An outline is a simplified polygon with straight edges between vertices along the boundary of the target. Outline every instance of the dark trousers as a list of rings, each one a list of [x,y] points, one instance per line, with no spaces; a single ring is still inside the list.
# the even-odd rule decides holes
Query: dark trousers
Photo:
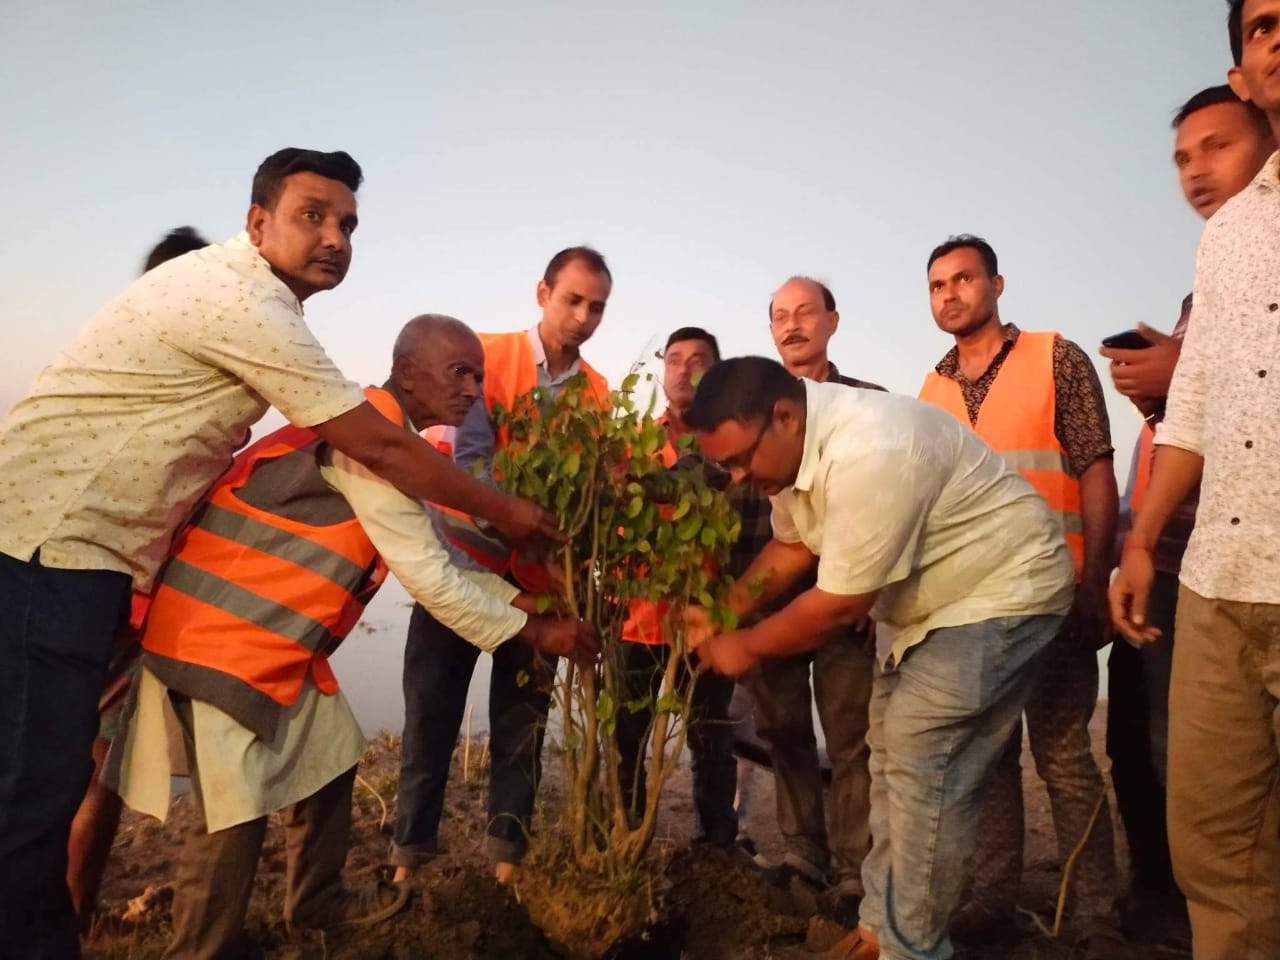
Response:
[[[696,818],[696,840],[726,847],[736,840],[738,827],[734,803],[736,788],[736,761],[733,754],[733,728],[728,721],[728,709],[734,687],[734,680],[708,672],[692,678],[684,670],[676,683],[694,683],[687,741],[692,756],[693,794]],[[616,739],[619,755],[619,774],[628,808],[635,817],[642,815],[646,802],[644,750],[669,650],[668,646],[626,642],[622,644],[623,696],[616,714]],[[649,705],[632,713],[626,703],[646,699]]]
[[[1180,900],[1172,871],[1166,813],[1166,797],[1169,712],[1168,707],[1178,586],[1177,575],[1158,572],[1148,604],[1148,620],[1163,632],[1159,639],[1137,650],[1119,638],[1114,641],[1108,663],[1108,705],[1106,742],[1117,803],[1128,841],[1135,892]]]
[[[422,606],[414,605],[406,642],[403,681],[405,704],[405,723],[391,863],[406,866],[418,866],[439,851],[438,833],[452,756],[464,715],[469,685],[480,650],[434,619]],[[493,652],[489,702],[490,762],[487,851],[493,862],[516,862],[524,856],[536,789],[541,773],[541,751],[550,700],[550,685],[556,661],[542,656],[517,638],[503,643]]]
[[[176,960],[234,960],[244,954],[243,929],[268,823],[266,816],[210,833],[204,827],[203,795],[192,735],[190,699],[174,696],[175,711],[181,723],[192,785],[192,796],[200,825],[187,836],[177,864],[172,912],[173,938],[164,956]],[[323,913],[331,898],[341,893],[341,876],[349,846],[353,787],[356,770],[354,766],[308,797],[280,811],[286,836],[286,882],[284,916],[287,922],[301,921]]]
[[[765,660],[747,679],[754,700],[757,735],[768,744],[775,777],[778,824],[788,852],[826,873],[842,892],[862,895],[862,863],[871,848],[869,746],[867,738],[875,659],[863,649],[867,634],[850,632],[832,637],[812,653]],[[829,810],[824,808],[822,776],[812,715],[816,704],[832,768]]]
[[[128,611],[130,576],[110,571],[75,571],[42,567],[37,558],[27,563],[0,553],[0,929],[0,954],[25,958],[78,958],[78,925],[66,883],[67,846],[71,823],[93,773],[92,744],[98,725],[97,706],[116,632]]]

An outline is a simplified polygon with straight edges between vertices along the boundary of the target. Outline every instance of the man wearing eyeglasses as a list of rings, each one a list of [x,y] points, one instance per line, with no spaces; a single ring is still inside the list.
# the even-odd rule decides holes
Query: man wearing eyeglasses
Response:
[[[828,956],[862,960],[886,956],[929,960],[952,955],[946,928],[965,886],[965,866],[975,847],[982,792],[1008,737],[1016,728],[1046,649],[1061,628],[1074,596],[1072,558],[1043,498],[997,454],[956,418],[914,399],[797,379],[774,361],[748,356],[722,362],[704,375],[687,418],[704,454],[772,498],[774,536],[726,599],[743,628],[717,635],[696,612],[689,617],[701,661],[716,672],[739,676],[765,658],[796,654],[820,646],[831,633],[873,615],[880,628],[870,712],[872,850],[863,864],[864,897],[855,929]],[[815,568],[817,583],[773,615],[754,618]]]
[[[768,744],[776,785],[776,818],[786,848],[782,862],[768,871],[772,881],[788,887],[795,878],[820,890],[819,912],[838,923],[854,924],[863,890],[860,868],[870,848],[867,725],[873,662],[867,650],[870,625],[845,627],[815,650],[765,661],[747,680],[754,701],[758,735]],[[769,305],[770,333],[783,366],[793,376],[883,392],[879,385],[841,374],[830,360],[828,346],[841,321],[833,293],[824,283],[810,277],[792,276],[775,291]],[[830,797],[824,805],[821,769],[814,726],[815,705],[831,767]],[[762,539],[738,546],[752,556],[764,547],[769,537],[767,529]],[[798,584],[793,596],[814,585],[811,577]],[[763,496],[753,493],[766,513],[769,507]]]

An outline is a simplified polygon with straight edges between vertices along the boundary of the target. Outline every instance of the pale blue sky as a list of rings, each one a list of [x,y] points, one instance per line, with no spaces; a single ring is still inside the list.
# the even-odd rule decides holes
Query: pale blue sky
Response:
[[[928,0],[924,2],[468,3],[0,0],[0,182],[6,186],[7,229],[0,233],[0,309],[7,341],[0,359],[0,405],[7,407],[89,316],[132,278],[147,248],[170,226],[187,223],[220,240],[242,227],[251,176],[262,157],[284,145],[349,150],[366,169],[353,267],[343,287],[307,303],[311,326],[349,377],[380,382],[399,325],[421,311],[451,312],[481,330],[520,329],[536,320],[533,287],[551,253],[568,244],[592,242],[610,258],[616,285],[603,326],[585,352],[611,378],[677,325],[701,324],[719,335],[726,354],[772,353],[765,312],[770,292],[791,273],[813,273],[833,286],[844,317],[832,354],[843,370],[910,394],[949,344],[929,317],[924,258],[949,233],[980,232],[996,246],[1007,282],[1001,315],[1027,329],[1056,328],[1087,347],[1140,319],[1169,330],[1191,279],[1200,221],[1180,197],[1171,162],[1171,114],[1195,90],[1222,81],[1230,58],[1219,0]],[[1138,421],[1107,383],[1122,482]],[[398,680],[395,662],[351,677],[375,705]],[[399,590],[378,599],[381,615],[400,621]],[[395,723],[375,710],[367,724]]]
[[[932,245],[955,231],[981,232],[996,246],[1008,284],[1001,314],[1027,328],[1054,327],[1087,346],[1139,319],[1167,328],[1190,281],[1199,220],[1180,199],[1170,161],[1170,114],[1194,90],[1222,80],[1228,59],[1223,4],[1210,0],[967,0],[928,2],[605,4],[123,2],[83,4],[5,0],[0,6],[0,181],[8,187],[8,228],[0,237],[0,313],[7,323],[0,396],[7,406],[92,312],[129,280],[148,246],[168,227],[186,222],[221,240],[242,226],[251,174],[264,155],[285,144],[348,149],[366,169],[354,263],[344,287],[307,304],[312,325],[342,369],[361,381],[381,379],[398,325],[420,311],[452,312],[482,330],[518,329],[536,319],[532,288],[549,254],[570,243],[593,242],[609,256],[617,282],[604,325],[586,352],[607,373],[618,376],[651,340],[682,324],[702,324],[721,336],[726,353],[770,352],[765,311],[771,289],[792,272],[814,273],[834,287],[844,318],[832,354],[844,370],[910,393],[947,345],[929,317],[923,261]],[[1136,430],[1126,405],[1112,396],[1117,439],[1124,447]]]

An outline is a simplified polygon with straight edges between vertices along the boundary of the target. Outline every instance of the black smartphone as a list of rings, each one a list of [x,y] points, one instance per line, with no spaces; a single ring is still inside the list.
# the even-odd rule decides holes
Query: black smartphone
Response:
[[[1102,340],[1102,346],[1113,349],[1137,350],[1151,347],[1153,344],[1148,340],[1136,329],[1131,329],[1107,337]]]

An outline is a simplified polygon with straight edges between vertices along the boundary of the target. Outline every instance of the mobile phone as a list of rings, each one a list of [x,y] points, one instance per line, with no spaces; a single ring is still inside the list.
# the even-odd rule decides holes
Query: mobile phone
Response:
[[[1107,337],[1102,340],[1102,346],[1113,349],[1138,350],[1153,346],[1152,342],[1148,340],[1136,329],[1131,329]]]

